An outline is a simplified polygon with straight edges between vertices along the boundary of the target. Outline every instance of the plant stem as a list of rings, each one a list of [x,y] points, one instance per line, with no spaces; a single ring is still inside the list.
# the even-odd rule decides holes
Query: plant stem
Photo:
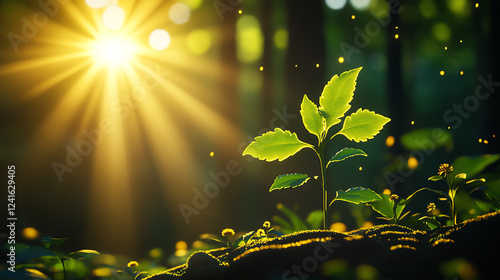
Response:
[[[324,152],[326,144],[326,142],[320,142],[319,145],[318,149],[316,152],[318,156],[320,161],[321,171],[321,182],[323,193],[322,197],[323,217],[323,229],[326,230],[326,226],[327,222],[326,221],[327,217],[328,205],[328,193],[326,181],[326,168],[327,164],[324,158]]]

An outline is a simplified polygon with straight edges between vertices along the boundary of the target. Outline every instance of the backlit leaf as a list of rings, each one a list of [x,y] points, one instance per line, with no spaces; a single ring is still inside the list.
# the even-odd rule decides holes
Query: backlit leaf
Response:
[[[244,151],[242,155],[250,155],[261,160],[272,161],[277,159],[281,161],[295,154],[302,149],[313,146],[307,143],[300,141],[295,133],[291,133],[290,131],[284,131],[280,128],[276,128],[275,131],[268,132],[255,138]]]
[[[326,127],[326,121],[321,115],[316,105],[312,101],[308,99],[307,95],[304,95],[303,100],[301,104],[301,108],[300,112],[305,127],[311,134],[315,135],[320,139]]]
[[[326,131],[332,126],[340,122],[340,118],[344,116],[351,106],[349,104],[353,98],[357,78],[359,73],[362,68],[360,67],[343,73],[339,76],[335,75],[332,78],[324,88],[319,100],[320,110],[323,116],[326,120]]]
[[[281,175],[277,177],[269,190],[269,192],[276,190],[290,188],[294,188],[302,185],[308,181],[309,180],[309,176],[305,174],[294,173],[296,174],[291,174]]]
[[[371,111],[359,109],[358,111],[345,118],[342,130],[337,134],[342,134],[348,138],[349,140],[358,142],[360,141],[364,142],[378,134],[385,124],[390,121],[390,119],[381,115],[375,113]]]
[[[373,202],[373,201],[382,200],[381,196],[372,190],[367,188],[359,187],[355,187],[349,189],[345,191],[340,190],[338,191],[337,192],[336,198],[333,200],[341,200],[355,204]]]
[[[337,162],[342,161],[348,158],[356,156],[365,156],[366,158],[367,154],[365,152],[359,149],[351,148],[344,148],[338,152],[332,157],[328,163],[329,164],[333,162]]]
[[[394,201],[390,199],[391,195],[385,194],[381,194],[379,195],[383,198],[380,200],[378,200],[371,203],[371,206],[374,210],[388,219],[393,219],[394,215]]]

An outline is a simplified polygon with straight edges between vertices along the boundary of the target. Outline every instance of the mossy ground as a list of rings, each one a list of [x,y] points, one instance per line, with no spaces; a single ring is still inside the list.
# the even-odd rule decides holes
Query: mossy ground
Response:
[[[398,225],[383,225],[342,233],[325,230],[303,231],[233,249],[225,248],[195,252],[185,264],[149,277],[150,280],[176,279],[349,279],[456,279],[495,279],[500,273],[498,266],[500,262],[500,211],[475,218],[451,227],[444,227],[429,231],[418,231]]]

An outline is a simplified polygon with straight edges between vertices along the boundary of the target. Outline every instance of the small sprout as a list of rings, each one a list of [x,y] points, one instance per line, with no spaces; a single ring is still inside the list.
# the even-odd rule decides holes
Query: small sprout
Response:
[[[438,169],[438,175],[445,177],[446,177],[446,175],[452,172],[453,172],[453,166],[450,165],[446,163],[442,164],[441,164]]]
[[[230,228],[227,228],[222,231],[222,236],[224,237],[228,237],[229,235],[234,236],[235,234],[234,230]]]
[[[389,199],[391,201],[397,201],[399,198],[399,196],[395,194],[392,194]]]
[[[134,267],[138,266],[138,262],[136,261],[130,261],[127,265],[127,267],[133,268]]]
[[[269,221],[265,221],[263,224],[263,227],[266,228],[270,228],[270,222]]]
[[[429,203],[429,205],[427,207],[427,212],[431,212],[435,210],[436,210],[436,206],[435,203]]]
[[[267,236],[264,230],[262,229],[258,229],[256,233],[256,237],[261,238],[261,237],[265,237]]]

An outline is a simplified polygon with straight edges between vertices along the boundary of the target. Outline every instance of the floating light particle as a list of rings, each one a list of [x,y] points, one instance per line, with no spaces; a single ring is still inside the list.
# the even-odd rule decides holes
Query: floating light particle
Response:
[[[440,73],[440,74],[442,77],[445,73],[445,71],[441,70]]]
[[[444,48],[444,50],[447,50],[448,49],[446,45]]]
[[[452,128],[450,126],[446,127],[448,128],[448,130]]]
[[[493,134],[492,137],[495,138],[495,134]]]
[[[185,250],[189,247],[188,246],[186,242],[181,240],[182,241],[178,241],[175,246],[175,249],[178,250]]]
[[[488,144],[489,143],[488,140],[484,140],[483,142],[484,144]]]
[[[210,152],[210,157],[213,157],[214,156],[214,152]]]
[[[395,25],[395,29],[398,29],[400,27],[396,26]]]
[[[362,167],[360,165],[359,170],[360,171],[362,171]]]
[[[350,17],[354,20],[356,18],[355,15],[353,15]]]
[[[395,39],[398,39],[399,37],[399,35],[397,34],[395,34]]]
[[[482,144],[482,139],[481,138],[478,140],[480,144],[481,142]]]
[[[295,68],[299,67],[297,66],[299,65],[295,64]]]
[[[407,162],[409,168],[413,170],[417,168],[418,166],[418,160],[414,157],[410,157]]]
[[[262,66],[260,66],[259,70],[262,71],[264,70],[264,67]]]
[[[475,6],[475,8],[478,8],[479,7],[479,3],[476,3]]]
[[[386,139],[386,145],[387,147],[391,147],[393,146],[395,142],[395,138],[391,135],[392,136],[388,136]]]
[[[462,43],[463,41],[464,40],[460,40],[459,43]]]
[[[460,71],[460,75],[463,75],[464,73],[464,71]]]
[[[416,123],[413,121],[411,121],[411,125],[414,125]]]
[[[320,65],[318,64],[316,64],[316,68],[319,68]]]
[[[338,62],[340,63],[344,63],[344,56],[343,58],[342,56],[338,58]]]
[[[27,240],[34,240],[38,238],[39,237],[39,233],[38,232],[35,228],[31,227],[27,227],[22,230],[21,235]]]
[[[390,195],[392,194],[391,190],[389,189],[384,189],[383,192],[383,194]]]
[[[242,14],[242,10],[241,9],[237,12],[241,15]]]

